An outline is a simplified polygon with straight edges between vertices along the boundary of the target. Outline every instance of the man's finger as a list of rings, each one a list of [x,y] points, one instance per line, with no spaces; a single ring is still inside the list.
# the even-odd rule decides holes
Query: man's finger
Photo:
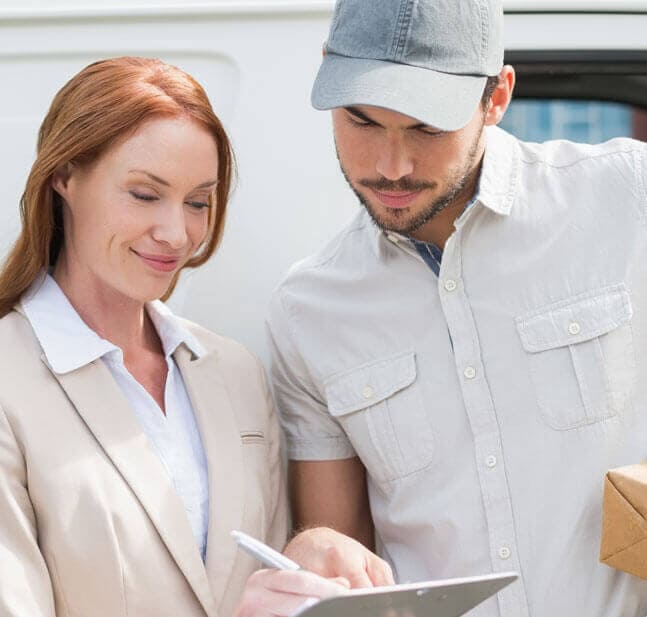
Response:
[[[391,585],[395,584],[391,567],[386,561],[376,557],[369,557],[367,561],[367,572],[374,586],[378,586]]]
[[[367,572],[363,570],[358,569],[347,575],[347,577],[351,585],[351,588],[370,588],[374,586],[372,581]]]

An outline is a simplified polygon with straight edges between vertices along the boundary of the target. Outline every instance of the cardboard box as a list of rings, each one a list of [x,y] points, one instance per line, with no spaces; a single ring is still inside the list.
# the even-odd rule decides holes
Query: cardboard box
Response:
[[[605,479],[600,560],[610,566],[642,578],[647,579],[647,462],[609,470],[606,475]]]

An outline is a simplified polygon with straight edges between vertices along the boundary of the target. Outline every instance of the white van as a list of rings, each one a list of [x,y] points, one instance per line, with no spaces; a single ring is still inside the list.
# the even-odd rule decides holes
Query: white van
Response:
[[[103,57],[132,54],[159,57],[189,71],[203,84],[233,140],[238,159],[239,176],[221,249],[207,265],[185,276],[169,303],[176,311],[212,329],[238,339],[266,360],[263,319],[269,295],[290,264],[314,251],[352,217],[358,206],[338,171],[327,113],[313,111],[309,104],[310,86],[317,69],[333,3],[329,0],[0,0],[0,254],[5,255],[19,227],[18,202],[34,153],[37,129],[55,92],[84,65]],[[647,0],[519,0],[506,2],[506,59],[519,71],[516,97],[503,126],[523,138],[539,141],[556,136],[597,142],[619,134],[647,138]]]

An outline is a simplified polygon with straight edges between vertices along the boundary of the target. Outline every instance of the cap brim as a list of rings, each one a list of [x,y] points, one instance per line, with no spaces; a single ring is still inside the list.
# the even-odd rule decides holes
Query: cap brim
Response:
[[[327,53],[324,58],[313,87],[311,99],[313,107],[321,110],[358,105],[367,105],[389,109],[411,117],[423,123],[445,131],[455,131],[467,125],[475,112],[483,94],[487,76],[458,75],[439,72],[414,66],[372,59],[353,58]]]

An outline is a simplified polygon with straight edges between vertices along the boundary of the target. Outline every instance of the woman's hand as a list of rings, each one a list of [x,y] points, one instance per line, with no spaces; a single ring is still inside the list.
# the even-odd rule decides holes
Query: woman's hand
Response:
[[[326,579],[307,571],[290,571],[270,569],[257,570],[248,580],[234,617],[288,617],[308,603],[327,597],[343,594],[350,586],[349,582],[344,578]]]
[[[290,541],[283,553],[307,570],[328,578],[335,577],[342,577],[348,580],[353,588],[392,585],[394,581],[390,565],[355,540],[330,528],[318,527],[302,531]]]

